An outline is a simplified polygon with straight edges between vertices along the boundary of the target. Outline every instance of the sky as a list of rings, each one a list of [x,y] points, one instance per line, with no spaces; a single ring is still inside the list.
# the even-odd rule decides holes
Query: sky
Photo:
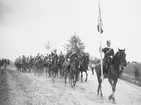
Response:
[[[141,42],[141,0],[100,0],[101,14],[103,22],[103,27],[104,33],[100,35],[97,30],[98,16],[98,0],[0,0],[0,58],[9,58],[13,60],[17,57],[23,55],[34,55],[34,56],[38,53],[47,54],[48,51],[45,49],[45,45],[49,40],[52,45],[52,49],[57,48],[58,53],[65,50],[63,46],[70,38],[76,31],[76,36],[79,36],[82,41],[86,45],[85,51],[89,53],[92,56],[96,57],[100,57],[99,49],[100,41],[102,42],[102,47],[106,47],[106,40],[111,40],[111,47],[117,52],[118,48],[125,49],[126,55],[126,59],[129,61],[136,61],[141,62],[141,46],[140,48]]]

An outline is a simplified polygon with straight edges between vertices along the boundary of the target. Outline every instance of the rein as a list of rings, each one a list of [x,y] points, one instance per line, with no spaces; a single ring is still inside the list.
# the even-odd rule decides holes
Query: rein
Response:
[[[82,63],[84,62],[84,58],[79,65],[79,69],[80,68],[81,64],[84,69],[86,69],[88,68],[85,68],[83,64]]]

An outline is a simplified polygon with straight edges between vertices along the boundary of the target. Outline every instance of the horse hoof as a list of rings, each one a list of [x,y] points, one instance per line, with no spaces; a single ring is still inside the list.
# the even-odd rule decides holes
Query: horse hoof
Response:
[[[103,98],[103,95],[101,93],[101,98]]]
[[[116,101],[113,101],[113,104],[116,104]]]
[[[110,95],[108,99],[111,100],[112,99],[112,95]]]
[[[115,102],[115,98],[113,96],[112,98],[113,102]]]

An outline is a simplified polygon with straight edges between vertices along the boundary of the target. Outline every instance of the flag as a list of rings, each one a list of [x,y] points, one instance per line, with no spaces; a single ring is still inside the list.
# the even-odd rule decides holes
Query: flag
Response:
[[[97,28],[99,33],[100,32],[102,35],[103,31],[102,27],[103,25],[101,15],[100,4],[99,7],[99,14],[98,19],[98,23]]]

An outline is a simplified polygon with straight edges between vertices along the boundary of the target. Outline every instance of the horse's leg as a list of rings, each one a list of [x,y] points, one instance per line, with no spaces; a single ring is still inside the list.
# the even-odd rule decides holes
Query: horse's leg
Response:
[[[102,80],[100,78],[100,94],[102,98],[103,96],[103,95],[101,87]]]
[[[111,87],[113,87],[113,85],[112,85],[112,80],[110,78],[108,78],[109,82],[110,83]],[[109,96],[109,100],[111,100],[112,99],[112,94]],[[113,89],[113,88],[112,88]]]
[[[58,77],[60,77],[60,69],[61,68],[57,67],[58,71]]]
[[[65,73],[65,78],[64,76],[65,82],[65,86],[66,86],[68,73],[66,71]]]
[[[112,97],[114,103],[115,101],[115,93],[117,81],[116,79],[113,83],[112,90]]]
[[[77,72],[76,75],[74,72],[73,77],[73,88],[75,86],[76,82],[77,78],[76,80],[77,76]]]
[[[97,93],[99,96],[99,90],[100,92],[101,97],[103,97],[103,95],[101,87],[102,80],[101,79],[99,75],[98,78],[98,86]]]
[[[70,76],[71,87],[73,87],[73,83],[74,79],[73,81],[74,77],[73,73],[71,73]]]
[[[62,78],[63,77],[62,72],[62,68],[60,68],[59,72],[60,70],[60,78]]]
[[[72,74],[73,73],[69,72],[69,82],[71,85],[72,78]]]
[[[64,69],[62,68],[61,71],[61,75],[63,79],[64,76]]]
[[[55,67],[55,72],[56,76],[54,77],[58,78],[58,69],[59,68]]]
[[[72,73],[70,73],[69,76],[69,82],[71,85],[72,87]]]
[[[75,86],[77,79],[77,72],[74,76],[74,82],[73,80],[74,86]]]
[[[83,82],[83,72],[81,70],[81,82]]]
[[[109,101],[110,100],[112,99],[114,103],[115,101],[115,96],[114,98],[116,88],[117,80],[115,80],[109,79],[109,81],[112,87],[112,93],[109,97]]]
[[[60,72],[60,76],[62,79],[64,75],[63,74],[63,68],[61,67]]]
[[[47,75],[47,66],[46,68],[46,77]]]
[[[40,76],[40,68],[38,68],[38,76]]]
[[[39,76],[40,75],[41,76],[42,69],[40,68]]]
[[[39,76],[41,76],[41,67],[40,69]]]
[[[94,68],[92,66],[92,75],[94,75]]]
[[[50,73],[50,66],[48,69],[49,78],[51,74]]]
[[[40,70],[38,67],[38,75],[39,77]]]
[[[56,67],[56,78],[58,78],[58,71]]]
[[[87,81],[88,75],[87,70],[84,72],[86,73],[86,77],[85,82]]]
[[[79,79],[80,70],[79,72],[78,70],[76,80],[77,82]]]

